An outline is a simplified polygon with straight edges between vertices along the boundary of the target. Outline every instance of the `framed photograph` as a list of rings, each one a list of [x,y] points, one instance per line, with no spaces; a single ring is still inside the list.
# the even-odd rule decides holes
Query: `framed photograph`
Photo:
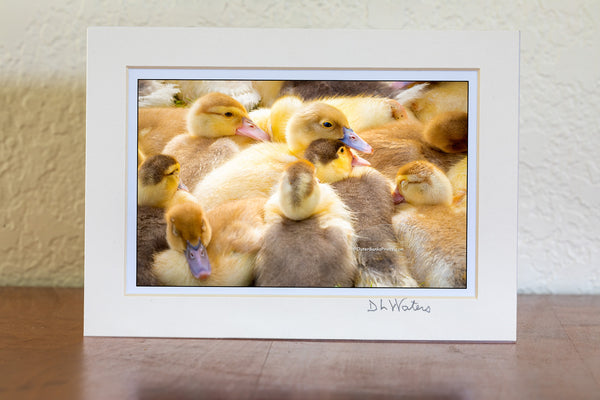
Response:
[[[517,32],[406,32],[400,31],[165,28],[92,28],[88,29],[85,297],[84,334],[90,336],[133,336],[371,340],[516,341],[516,293],[519,37]],[[261,46],[239,46],[240,39]]]

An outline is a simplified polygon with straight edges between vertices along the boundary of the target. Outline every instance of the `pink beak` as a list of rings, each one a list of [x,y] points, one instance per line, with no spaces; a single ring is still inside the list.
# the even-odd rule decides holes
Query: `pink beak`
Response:
[[[401,195],[397,186],[395,190],[393,193],[393,200],[396,205],[401,203],[405,201],[404,195],[403,197],[402,194]]]
[[[370,166],[371,164],[370,162],[359,156],[353,151],[351,149],[352,158],[352,162],[351,164],[353,167],[358,166]]]
[[[262,130],[251,120],[243,116],[242,121],[242,125],[237,128],[236,133],[237,135],[246,136],[259,141],[270,141],[271,139],[269,135]]]

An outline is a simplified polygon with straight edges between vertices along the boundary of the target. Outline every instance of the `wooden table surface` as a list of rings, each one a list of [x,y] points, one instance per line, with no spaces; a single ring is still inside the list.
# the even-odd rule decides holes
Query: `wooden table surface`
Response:
[[[484,344],[326,341],[90,338],[82,337],[83,289],[23,288],[0,288],[0,399],[196,399],[200,398],[275,399],[537,399],[600,399],[600,296],[518,296],[518,344]]]

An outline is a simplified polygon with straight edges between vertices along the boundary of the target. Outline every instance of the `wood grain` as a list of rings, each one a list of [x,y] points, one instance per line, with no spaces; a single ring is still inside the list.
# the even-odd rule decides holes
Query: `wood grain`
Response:
[[[541,398],[600,399],[600,296],[519,296],[517,344],[434,343],[189,339],[82,338],[83,289],[23,288],[0,288],[0,398],[13,399],[57,398],[62,399],[184,399],[211,398],[260,399],[299,399],[314,398],[337,399],[535,399]]]

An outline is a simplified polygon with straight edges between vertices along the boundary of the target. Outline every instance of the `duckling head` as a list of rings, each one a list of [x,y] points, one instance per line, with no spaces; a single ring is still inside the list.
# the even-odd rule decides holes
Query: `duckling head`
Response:
[[[346,116],[338,109],[330,105],[319,102],[313,102],[301,108],[293,114],[288,123],[286,130],[286,141],[290,150],[297,155],[301,155],[314,140],[321,139],[335,139],[339,140],[348,146],[362,152],[372,153],[373,149],[350,128]]]
[[[202,208],[195,202],[185,202],[187,203],[178,204],[170,208],[165,216],[167,224],[167,241],[171,249],[184,253],[187,262],[191,272],[196,279],[204,279],[209,277],[211,273],[211,267],[206,248],[211,240],[212,232]]]
[[[205,95],[198,99],[192,106],[189,111],[187,118],[187,123],[188,131],[192,136],[197,136],[214,138],[237,135],[246,136],[259,141],[269,141],[270,137],[255,124],[249,117],[246,109],[241,103],[231,97],[221,93],[213,92]]]
[[[304,154],[304,158],[312,163],[316,169],[316,175],[320,182],[333,183],[349,177],[354,166],[369,166],[370,163],[357,155],[347,146],[339,140],[329,139],[319,139],[312,142],[308,147]]]
[[[176,159],[168,155],[158,154],[145,159],[138,168],[138,205],[142,206],[165,207],[180,186],[180,166]]]
[[[450,205],[452,201],[452,187],[450,182],[444,172],[428,161],[420,160],[406,164],[399,169],[395,179],[396,186],[393,195],[395,205],[405,201],[413,205]]]
[[[300,160],[289,164],[283,174],[278,188],[279,202],[279,206],[283,214],[289,219],[298,221],[310,217],[314,212],[318,204],[321,197],[320,188],[315,173],[315,167],[307,161]]]

